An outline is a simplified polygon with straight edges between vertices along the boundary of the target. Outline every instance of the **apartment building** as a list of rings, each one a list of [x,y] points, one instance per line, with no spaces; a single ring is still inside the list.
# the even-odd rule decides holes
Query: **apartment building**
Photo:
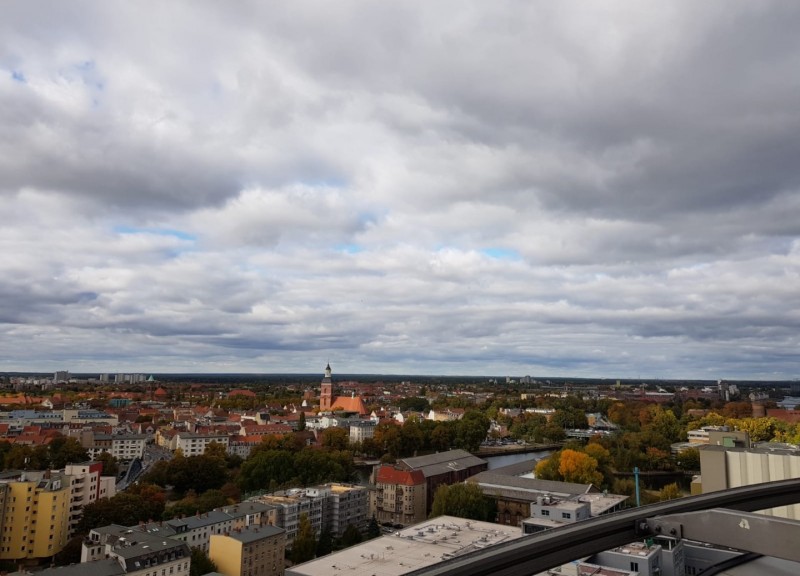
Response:
[[[266,516],[266,522],[284,528],[286,532],[287,546],[294,542],[299,524],[300,517],[304,514],[308,517],[315,534],[319,535],[323,529],[328,528],[335,537],[341,537],[350,524],[361,530],[365,530],[369,517],[369,490],[362,486],[339,483],[329,483],[324,485],[302,489],[290,489],[259,497],[258,501],[268,505],[270,509]]]
[[[126,574],[136,576],[189,576],[191,552],[186,543],[163,534],[156,528],[150,531],[137,529],[118,525],[111,525],[91,530],[82,547],[81,564],[77,565],[79,574],[101,573],[105,576],[113,576],[117,574]]]
[[[441,485],[450,485],[466,481],[470,477],[481,472],[488,470],[488,462],[464,450],[457,449],[444,452],[415,457],[400,459],[395,466],[398,470],[419,471],[423,474],[426,484],[426,513],[430,512],[436,489]]]
[[[69,513],[69,536],[74,535],[76,527],[82,516],[84,506],[102,498],[110,498],[116,494],[116,479],[112,476],[101,476],[103,466],[101,462],[88,462],[81,464],[68,464],[64,470],[65,480],[69,481],[70,492]]]
[[[218,571],[226,576],[281,576],[284,572],[284,559],[286,543],[285,532],[282,528],[269,525],[236,529],[226,534],[216,534],[211,536],[209,557],[217,566]]]
[[[178,431],[175,437],[175,449],[180,449],[185,457],[203,455],[206,448],[210,443],[215,442],[223,446],[227,450],[229,442],[229,436],[214,433],[206,434],[196,433],[184,431]]]
[[[88,445],[84,445],[91,458],[97,458],[103,451],[107,452],[120,461],[129,461],[143,456],[148,441],[152,439],[152,436],[145,434],[92,434],[92,442]]]
[[[192,548],[199,548],[209,554],[211,536],[223,534],[253,526],[258,526],[265,524],[270,507],[258,502],[243,502],[236,505],[223,507],[204,513],[199,513],[193,516],[168,520],[163,524],[174,531],[174,538],[184,541]]]
[[[62,550],[68,540],[70,499],[72,493],[69,479],[61,474],[48,471],[21,473],[18,478],[0,481],[0,501],[2,505],[0,520],[0,560],[9,560],[23,564],[29,561],[36,561],[50,557]]]
[[[325,504],[324,498],[312,497],[307,495],[305,490],[298,489],[279,491],[272,494],[259,497],[258,501],[270,506],[267,516],[267,523],[283,528],[286,532],[286,546],[291,546],[297,534],[300,519],[302,515],[306,515],[316,536],[320,534],[324,527],[323,521]]]
[[[381,465],[374,473],[376,490],[370,494],[370,515],[375,517],[379,523],[388,523],[406,526],[424,521],[427,517],[427,485],[425,476],[421,470],[400,470],[390,465]]]
[[[374,432],[378,423],[373,420],[354,420],[349,422],[349,439],[351,443],[357,443],[374,437]]]
[[[350,524],[361,530],[365,530],[369,519],[369,492],[366,487],[357,485],[337,483],[331,483],[316,487],[308,488],[304,491],[308,497],[323,499],[323,511],[322,524],[330,530],[334,537],[341,537]]]

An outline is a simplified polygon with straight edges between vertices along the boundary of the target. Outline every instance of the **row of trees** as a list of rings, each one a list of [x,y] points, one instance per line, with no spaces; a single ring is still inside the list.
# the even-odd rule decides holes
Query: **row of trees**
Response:
[[[158,485],[164,488],[170,487],[177,496],[182,497],[191,490],[198,495],[210,490],[221,489],[224,485],[234,480],[237,474],[236,470],[241,461],[239,457],[232,457],[227,454],[224,446],[213,441],[206,448],[203,455],[184,457],[179,450],[172,459],[157,462],[142,476],[141,481]]]
[[[277,448],[278,449],[256,450],[249,458],[244,461],[239,472],[238,482],[244,492],[262,489],[272,491],[291,486],[306,486],[333,481],[347,482],[352,480],[355,469],[351,452],[344,450],[320,450],[312,448],[304,448],[299,451]]]
[[[58,435],[47,444],[33,447],[25,444],[12,444],[6,441],[0,441],[0,462],[2,462],[3,470],[10,469],[20,469],[39,470],[63,468],[66,464],[84,462],[88,460],[88,454],[77,439]]]
[[[470,451],[476,451],[487,436],[490,422],[486,414],[477,410],[466,411],[460,420],[444,421],[419,420],[412,417],[402,425],[394,423],[382,423],[376,427],[373,438],[364,440],[360,445],[352,448],[370,457],[384,457],[391,459],[412,456],[419,452],[445,451],[455,447]]]

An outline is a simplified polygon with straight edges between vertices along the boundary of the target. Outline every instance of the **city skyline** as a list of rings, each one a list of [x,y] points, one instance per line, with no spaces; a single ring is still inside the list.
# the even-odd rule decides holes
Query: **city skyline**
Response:
[[[640,4],[629,2],[364,3],[223,4],[185,2],[126,4],[11,1],[6,5],[0,31],[0,371],[206,373],[316,373],[330,361],[336,371],[349,374],[496,375],[666,379],[795,380],[800,372],[800,171],[800,103],[797,96],[800,5],[735,2]]]

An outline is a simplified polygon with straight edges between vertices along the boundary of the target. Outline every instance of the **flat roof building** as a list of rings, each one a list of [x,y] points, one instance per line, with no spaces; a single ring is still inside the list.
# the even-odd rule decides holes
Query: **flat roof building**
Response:
[[[517,528],[447,516],[441,516],[401,530],[391,535],[379,537],[360,544],[287,569],[286,576],[334,576],[338,574],[353,576],[400,576],[425,567],[431,566],[441,561],[521,537],[521,531]]]

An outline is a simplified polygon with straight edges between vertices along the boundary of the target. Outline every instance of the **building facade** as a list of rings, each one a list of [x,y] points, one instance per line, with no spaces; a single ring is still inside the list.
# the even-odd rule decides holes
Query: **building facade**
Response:
[[[61,551],[67,543],[69,528],[71,489],[69,479],[59,473],[45,472],[25,472],[17,479],[0,482],[3,506],[0,524],[0,560],[9,560],[20,563],[48,558]]]
[[[436,490],[441,485],[451,485],[463,482],[469,478],[484,471],[488,470],[488,462],[464,450],[458,449],[423,456],[400,459],[395,466],[398,470],[417,471],[422,472],[426,485],[426,514],[431,511],[432,505]]]
[[[783,449],[730,447],[722,445],[708,445],[700,448],[700,457],[701,473],[700,478],[701,492],[705,493],[737,487],[772,481],[800,478],[800,451]],[[792,519],[800,520],[800,504],[767,510],[762,513]]]
[[[375,489],[371,494],[370,509],[370,515],[375,517],[379,523],[406,526],[424,521],[427,517],[427,484],[424,474],[419,470],[400,470],[390,465],[383,465],[378,467],[374,473]]]
[[[64,470],[65,479],[69,481],[70,492],[69,515],[69,536],[74,535],[77,525],[83,514],[83,507],[102,498],[110,498],[116,494],[116,479],[112,476],[102,476],[102,470],[103,466],[101,462],[89,462],[81,464],[68,464]]]
[[[236,529],[228,533],[211,536],[209,557],[217,566],[218,571],[226,576],[281,576],[284,572],[284,559],[286,542],[284,529],[274,526],[253,526],[241,529]]]
[[[115,562],[121,573],[138,576],[189,576],[191,555],[188,545],[163,533],[157,525],[147,529],[139,529],[116,525],[111,525],[91,530],[82,547],[81,563],[92,563],[91,566],[80,566],[84,575],[95,573],[94,568],[105,569],[110,560],[112,569]]]
[[[181,450],[185,457],[196,456],[204,454],[206,447],[213,442],[221,445],[227,451],[229,443],[229,436],[218,434],[203,434],[181,431],[176,434],[176,439],[175,448]]]
[[[198,548],[209,554],[211,536],[223,534],[253,526],[259,526],[267,523],[267,518],[269,507],[260,503],[247,501],[236,505],[223,507],[204,513],[199,513],[193,516],[168,520],[164,524],[170,527],[174,532],[174,538],[184,541],[192,548]]]

